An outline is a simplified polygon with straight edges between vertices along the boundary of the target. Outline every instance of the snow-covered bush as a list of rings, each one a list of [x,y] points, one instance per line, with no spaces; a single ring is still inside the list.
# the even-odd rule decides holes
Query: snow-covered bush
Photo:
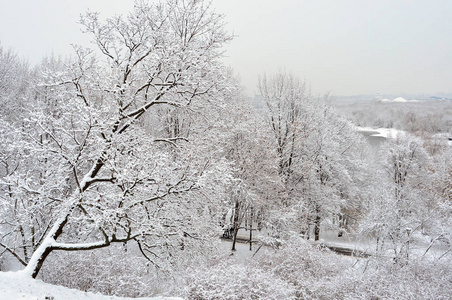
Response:
[[[255,267],[260,268],[270,273],[287,284],[290,284],[296,290],[296,299],[318,299],[318,295],[322,295],[327,299],[336,299],[340,294],[340,286],[335,286],[335,278],[340,277],[344,271],[352,266],[353,262],[350,258],[339,256],[320,246],[313,246],[302,240],[297,240],[289,243],[279,250],[268,250],[255,261],[253,263]],[[325,289],[326,284],[330,289]]]
[[[153,283],[157,283],[156,279],[151,267],[148,267],[145,259],[138,256],[128,255],[124,255],[125,248],[120,246],[106,249],[95,250],[87,252],[77,253],[57,252],[52,254],[52,259],[42,268],[46,271],[41,273],[41,277],[45,281],[53,284],[60,285],[88,292],[98,292],[107,295],[138,297],[148,296],[154,293],[156,287]]]
[[[186,293],[186,297],[189,299],[205,300],[210,299],[228,299],[232,300],[245,299],[295,299],[295,292],[293,286],[277,277],[270,271],[258,268],[252,264],[244,264],[233,258],[226,257],[217,264],[205,268],[199,268],[193,272],[189,278]]]
[[[261,250],[258,255],[246,261],[242,261],[229,257],[214,261],[208,266],[199,266],[188,278],[187,292],[185,296],[189,299],[449,299],[452,292],[452,268],[449,262],[440,260],[433,261],[425,257],[424,260],[411,259],[406,265],[396,264],[393,260],[386,257],[355,258],[339,255],[322,247],[310,245],[304,240],[296,239],[285,243],[278,249],[269,249]]]
[[[187,245],[188,248],[196,247],[197,251],[193,252],[181,249],[167,248],[166,259],[162,259],[151,262],[144,258],[139,252],[137,245],[133,243],[127,243],[127,245],[116,245],[107,248],[84,252],[69,253],[65,252],[59,252],[51,253],[52,257],[44,266],[40,276],[45,282],[89,292],[95,292],[109,295],[127,297],[145,297],[159,295],[174,296],[181,295],[184,291],[184,281],[187,276],[187,270],[196,267],[203,268],[210,261],[210,257],[217,255],[215,243],[204,243],[202,247],[198,245]],[[164,254],[159,253],[161,259]]]
[[[412,260],[406,265],[402,267],[398,264],[395,264],[391,261],[376,260],[372,259],[369,264],[366,264],[365,272],[360,268],[357,270],[347,270],[342,276],[335,279],[338,284],[342,284],[342,294],[344,299],[449,299],[452,292],[452,270],[450,263],[438,261],[434,262],[423,260]]]

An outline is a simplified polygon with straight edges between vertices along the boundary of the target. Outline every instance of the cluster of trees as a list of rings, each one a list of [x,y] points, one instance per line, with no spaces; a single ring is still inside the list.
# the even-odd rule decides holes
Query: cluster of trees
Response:
[[[238,231],[243,227],[255,233],[256,228],[265,232],[264,244],[281,248],[273,264],[271,254],[259,261],[251,273],[266,282],[255,295],[307,295],[289,283],[296,281],[300,284],[310,266],[299,257],[301,271],[272,269],[291,254],[314,251],[302,241],[320,239],[323,230],[333,230],[339,235],[361,232],[376,241],[378,253],[386,255],[389,248],[396,262],[406,266],[416,241],[429,239],[424,255],[439,244],[446,247],[437,259],[447,259],[450,250],[452,159],[450,146],[430,153],[420,138],[401,136],[385,145],[380,161],[370,160],[368,146],[364,138],[328,104],[328,99],[313,96],[304,82],[285,72],[259,78],[259,88],[264,104],[262,109],[257,109],[241,95],[237,80],[221,62],[222,46],[232,38],[224,29],[223,17],[217,14],[202,0],[169,0],[159,4],[137,2],[131,14],[103,20],[95,13],[88,13],[80,19],[84,29],[93,39],[94,48],[74,47],[75,57],[67,59],[45,58],[39,66],[31,68],[12,52],[0,48],[0,257],[4,270],[13,260],[22,265],[27,275],[84,289],[139,297],[158,290],[157,278],[167,271],[174,277],[191,282],[188,289],[176,291],[197,298],[213,298],[207,293],[217,291],[210,286],[222,276],[223,267],[216,268],[195,280],[186,274],[187,267],[195,274],[218,260],[216,245],[226,225],[230,226],[235,243]],[[100,283],[91,279],[106,274],[108,279]],[[286,291],[274,290],[280,284],[290,287]],[[241,267],[233,265],[236,273],[243,273]],[[125,264],[128,272],[120,272]],[[97,265],[88,270],[88,263]]]

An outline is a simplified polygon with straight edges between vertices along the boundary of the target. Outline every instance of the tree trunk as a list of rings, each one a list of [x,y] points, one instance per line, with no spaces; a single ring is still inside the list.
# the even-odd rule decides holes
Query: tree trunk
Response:
[[[249,239],[249,250],[252,251],[252,238],[253,224],[252,226],[253,222],[254,215],[253,212],[253,207],[250,208],[250,213],[249,228],[250,232]]]
[[[65,226],[68,220],[71,209],[65,215],[65,216],[58,219],[46,237],[39,246],[33,253],[28,263],[23,272],[29,275],[33,278],[36,278],[45,260],[48,256],[53,250],[52,244],[55,243],[56,239],[62,234],[64,226]]]
[[[240,201],[236,200],[235,205],[233,223],[233,230],[234,228],[233,234],[233,238],[232,249],[230,250],[235,251],[236,249],[236,243],[237,235],[239,228],[239,211],[240,207],[239,202]]]
[[[52,247],[49,246],[44,248],[40,252],[38,247],[38,250],[33,254],[32,258],[27,266],[24,271],[29,274],[30,274],[32,278],[36,278],[39,272],[42,267],[45,260],[52,251]],[[38,256],[34,254],[38,254],[39,252],[39,256]],[[36,260],[32,260],[35,258],[36,256]]]
[[[238,227],[234,226],[233,237],[232,237],[233,239],[231,251],[236,251],[236,244],[238,229]]]
[[[316,215],[314,225],[314,229],[315,241],[318,241],[320,237],[320,225],[321,221],[320,212],[320,208],[317,204],[316,206]]]
[[[338,225],[339,229],[338,233],[338,237],[342,237],[345,230],[345,225],[346,221],[344,216],[341,214],[339,214],[338,219]]]

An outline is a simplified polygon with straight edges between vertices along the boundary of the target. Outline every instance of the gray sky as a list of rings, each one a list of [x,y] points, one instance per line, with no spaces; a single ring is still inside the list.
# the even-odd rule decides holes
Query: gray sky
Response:
[[[271,74],[279,70],[284,69],[306,79],[315,93],[331,93],[335,95],[372,94],[378,93],[389,94],[452,92],[452,1],[448,0],[284,0],[212,0],[217,12],[226,14],[227,28],[238,36],[227,48],[225,62],[237,71],[250,96],[256,92],[257,77],[264,73]],[[80,14],[88,9],[101,12],[102,16],[125,13],[133,6],[132,1],[122,0],[30,0],[12,1],[2,0],[0,15],[0,41],[4,47],[11,47],[18,53],[28,58],[32,63],[39,62],[42,57],[52,51],[56,54],[71,54],[71,43],[81,43],[86,40],[77,23]]]

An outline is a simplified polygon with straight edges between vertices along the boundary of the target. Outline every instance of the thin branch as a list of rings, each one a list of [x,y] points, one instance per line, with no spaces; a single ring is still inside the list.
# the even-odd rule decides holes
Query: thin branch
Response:
[[[16,251],[14,251],[7,246],[0,242],[0,246],[2,247],[16,258],[23,266],[27,266],[27,264],[19,255],[14,252]]]
[[[162,138],[154,139],[154,142],[165,142],[170,144],[175,147],[177,147],[177,144],[175,142],[179,141],[177,140],[182,140],[188,142],[190,141],[187,138],[183,137],[175,137],[173,138]]]

